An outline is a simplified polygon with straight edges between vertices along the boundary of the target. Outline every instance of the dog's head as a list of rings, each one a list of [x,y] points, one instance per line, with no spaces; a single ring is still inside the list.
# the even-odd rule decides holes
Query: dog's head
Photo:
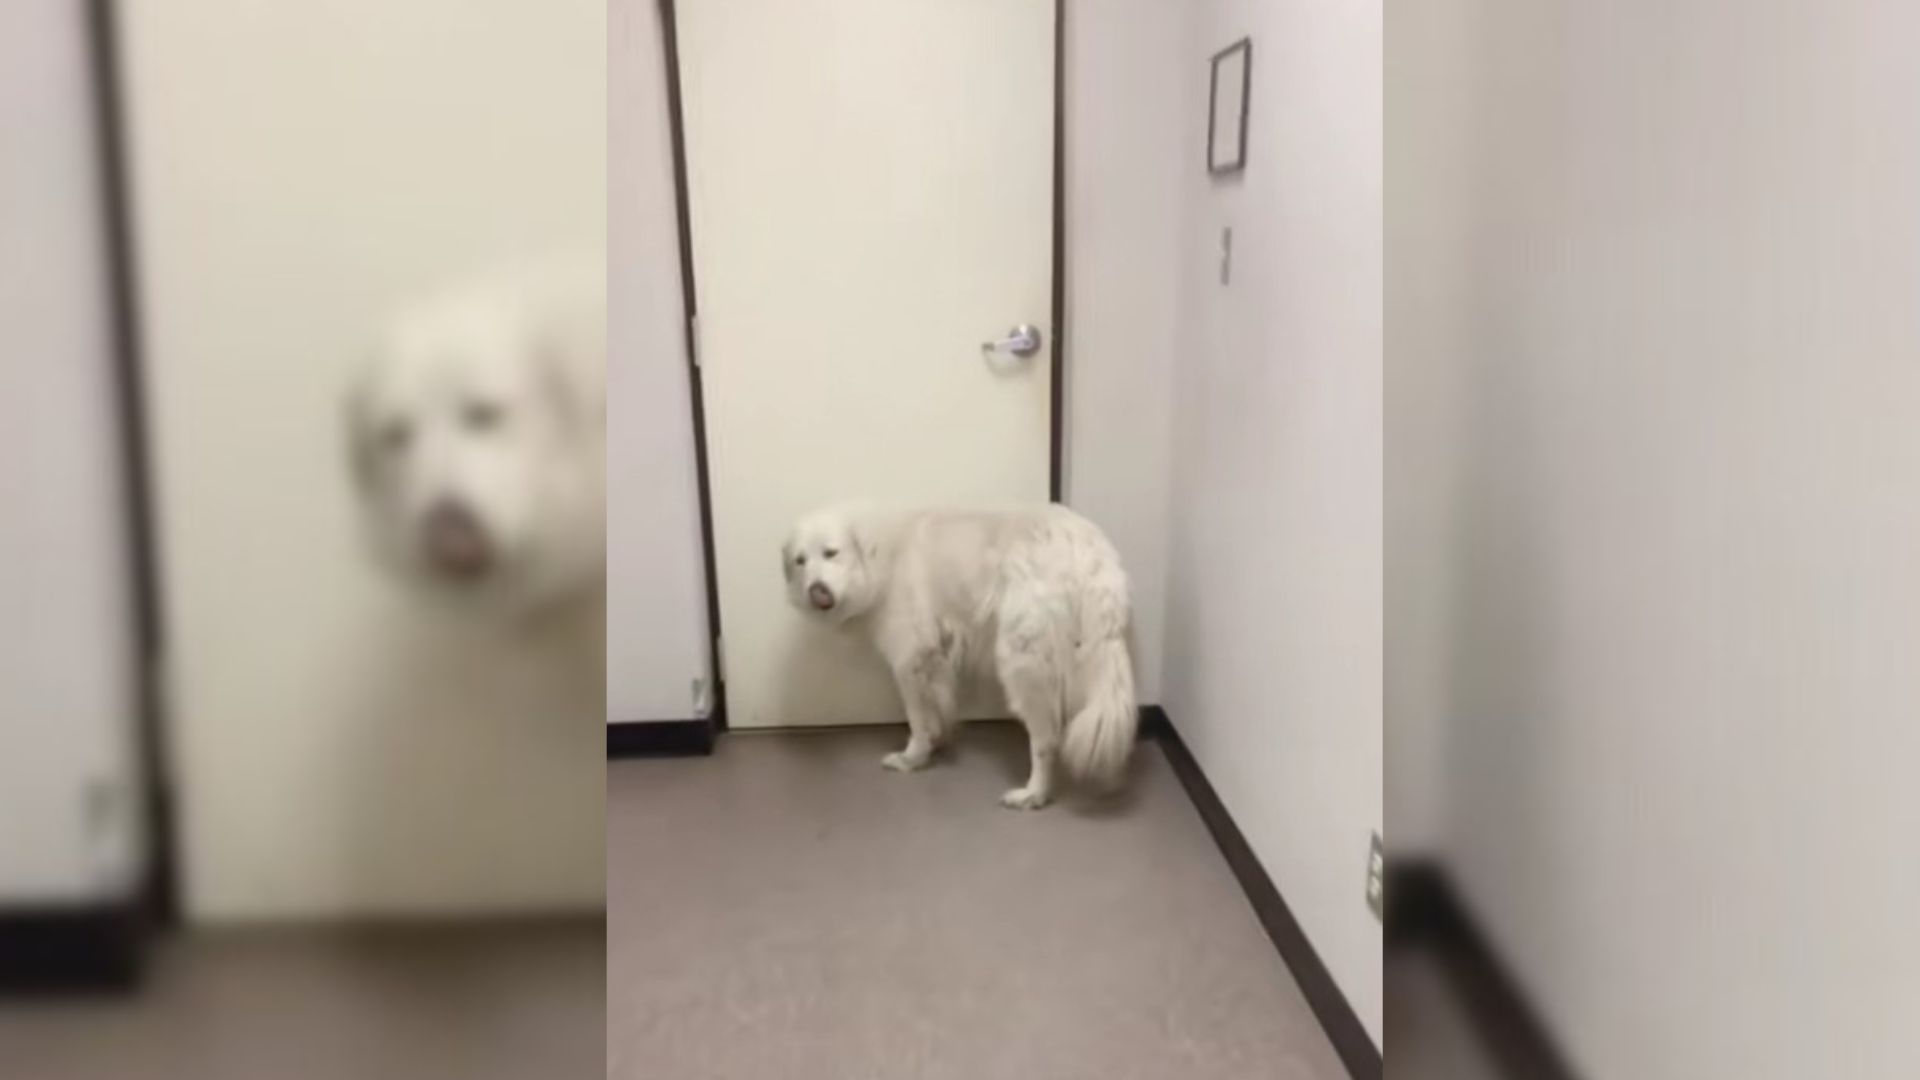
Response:
[[[519,608],[593,587],[604,578],[604,416],[579,383],[580,359],[566,354],[579,343],[544,333],[509,305],[473,301],[428,307],[396,325],[348,397],[347,420],[351,470],[373,546],[386,564],[437,591]]]
[[[879,554],[870,525],[857,513],[837,508],[816,511],[798,520],[782,548],[782,566],[790,603],[807,614],[834,622],[842,622],[868,612],[878,599],[881,587]]]

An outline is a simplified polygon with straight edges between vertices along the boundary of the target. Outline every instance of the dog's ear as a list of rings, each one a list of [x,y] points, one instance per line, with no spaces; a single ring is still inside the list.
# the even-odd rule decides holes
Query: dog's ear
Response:
[[[793,579],[795,570],[793,541],[790,536],[781,546],[781,568],[783,578],[789,582]]]

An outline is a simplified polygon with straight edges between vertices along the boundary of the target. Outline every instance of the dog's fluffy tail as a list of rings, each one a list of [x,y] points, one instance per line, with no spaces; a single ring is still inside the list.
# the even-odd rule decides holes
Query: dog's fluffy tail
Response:
[[[1124,779],[1139,720],[1131,662],[1124,636],[1112,635],[1088,644],[1078,664],[1082,707],[1070,718],[1063,736],[1061,759],[1073,778],[1111,791]]]

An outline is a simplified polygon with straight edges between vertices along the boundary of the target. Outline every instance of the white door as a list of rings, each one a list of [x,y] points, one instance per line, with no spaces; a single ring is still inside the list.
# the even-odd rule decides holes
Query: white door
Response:
[[[693,254],[725,680],[731,722],[738,728],[898,720],[901,708],[878,661],[802,620],[785,602],[777,551],[793,518],[818,504],[852,498],[915,503],[1046,501],[1050,455],[1054,0],[677,0]],[[987,356],[981,344],[1023,323],[1041,329],[1045,343],[1028,357]]]
[[[85,8],[62,0],[0,3],[0,283],[0,325],[6,336],[0,355],[0,909],[128,900],[143,862],[136,721],[138,711],[135,597],[127,546],[128,522],[115,383],[93,78]]]

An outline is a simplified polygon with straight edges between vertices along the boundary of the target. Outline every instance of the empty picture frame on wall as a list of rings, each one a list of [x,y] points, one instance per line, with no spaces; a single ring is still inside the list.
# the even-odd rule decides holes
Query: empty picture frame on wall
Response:
[[[1217,175],[1238,172],[1245,167],[1251,58],[1251,38],[1244,38],[1215,54],[1211,60],[1211,86],[1209,99],[1208,172]]]

